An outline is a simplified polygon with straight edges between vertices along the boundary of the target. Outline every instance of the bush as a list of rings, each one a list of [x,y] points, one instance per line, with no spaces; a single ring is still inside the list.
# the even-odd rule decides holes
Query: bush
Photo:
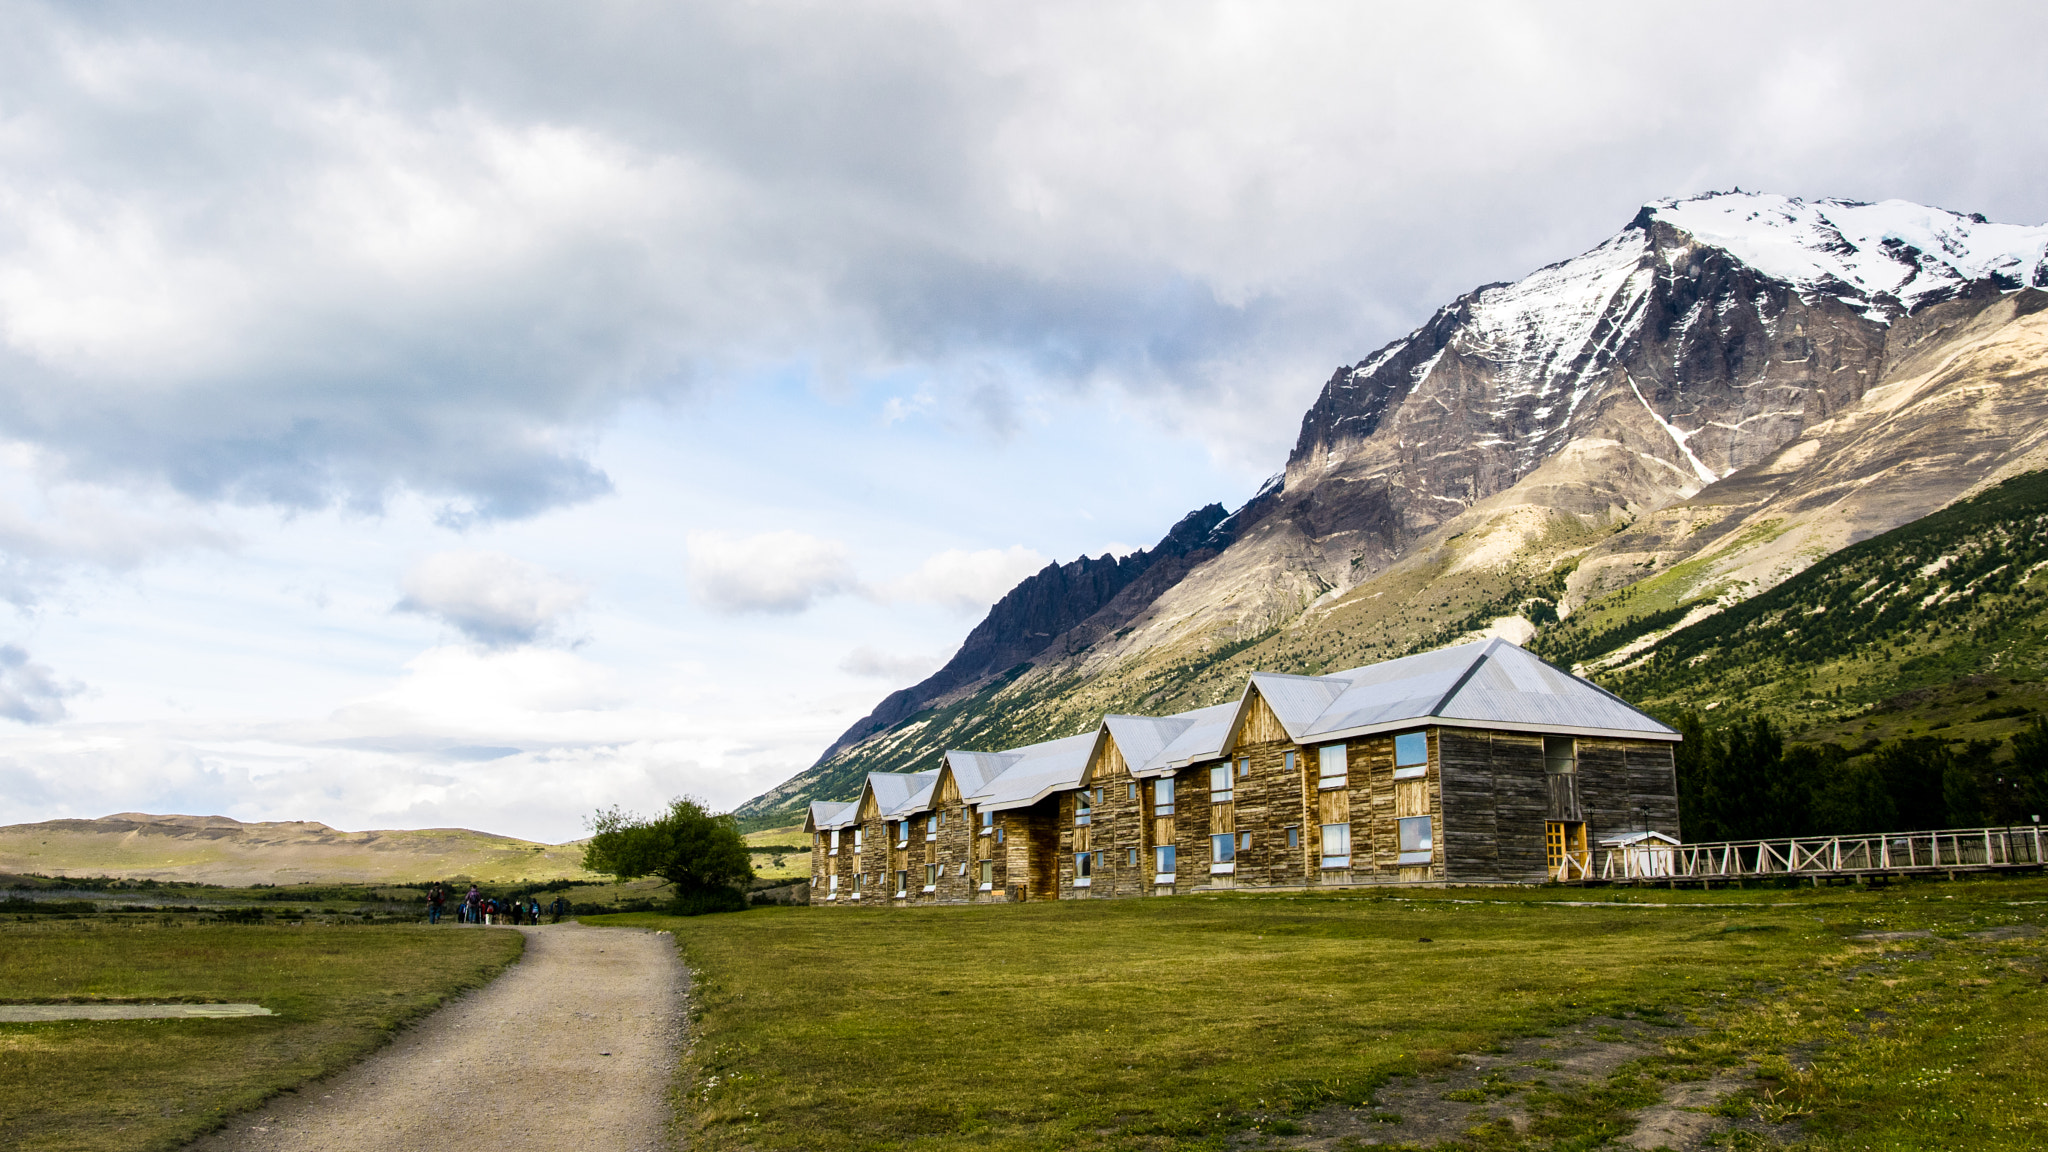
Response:
[[[737,889],[731,888],[701,890],[679,895],[664,909],[669,915],[688,916],[743,911],[749,906],[747,900]]]

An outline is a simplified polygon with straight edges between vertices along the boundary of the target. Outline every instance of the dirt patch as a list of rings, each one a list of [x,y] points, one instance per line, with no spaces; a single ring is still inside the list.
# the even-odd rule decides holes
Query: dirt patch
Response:
[[[1317,1149],[1332,1152],[1362,1146],[1429,1146],[1466,1139],[1476,1129],[1488,1127],[1526,1132],[1532,1117],[1525,1098],[1531,1089],[1565,1092],[1597,1086],[1635,1060],[1663,1055],[1668,1041],[1698,1029],[1662,1025],[1639,1019],[1592,1018],[1553,1036],[1516,1039],[1499,1052],[1463,1055],[1454,1069],[1421,1076],[1397,1078],[1381,1088],[1369,1107],[1324,1107],[1301,1118],[1302,1134],[1288,1135],[1250,1133],[1235,1142],[1241,1147]],[[1732,1127],[1755,1128],[1751,1123],[1736,1124],[1707,1110],[1751,1082],[1746,1070],[1669,1086],[1660,1101],[1637,1114],[1637,1127],[1619,1142],[1640,1149],[1668,1148],[1681,1152],[1703,1148],[1710,1137]]]

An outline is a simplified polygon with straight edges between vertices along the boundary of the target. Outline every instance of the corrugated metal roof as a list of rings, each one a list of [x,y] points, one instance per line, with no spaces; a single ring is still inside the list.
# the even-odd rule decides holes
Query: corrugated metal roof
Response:
[[[1239,703],[1226,703],[1180,713],[1175,719],[1186,718],[1192,723],[1142,766],[1132,765],[1133,775],[1154,776],[1169,773],[1179,768],[1220,757],[1223,744],[1228,735],[1239,707]]]
[[[961,750],[950,750],[945,753],[946,764],[952,769],[956,784],[962,797],[973,795],[1020,758],[1019,754],[1012,752],[991,753]]]
[[[1105,717],[1103,723],[1129,770],[1133,772],[1154,760],[1165,748],[1195,723],[1194,719],[1185,715],[1154,717],[1131,715],[1111,715]]]
[[[939,774],[939,769],[913,773],[869,773],[867,786],[874,791],[880,816],[890,818],[911,814],[924,810],[928,803]]]
[[[962,799],[985,810],[996,811],[1027,807],[1059,790],[1077,788],[1099,734],[1099,730],[1007,751],[1020,757],[978,793]]]
[[[1319,679],[1344,678],[1350,685],[1319,716],[1299,727],[1282,719],[1290,734],[1302,742],[1318,742],[1434,720],[1479,727],[1544,730],[1561,734],[1597,735],[1675,741],[1679,734],[1594,684],[1556,668],[1506,640],[1491,639],[1391,661]]]
[[[843,802],[835,801],[814,801],[810,804],[809,815],[810,830],[829,830],[845,827],[855,822],[858,810],[858,801]]]

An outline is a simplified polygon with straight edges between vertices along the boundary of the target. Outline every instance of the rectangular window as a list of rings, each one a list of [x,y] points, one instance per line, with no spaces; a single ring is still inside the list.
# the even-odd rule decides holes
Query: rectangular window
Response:
[[[830,846],[828,851],[828,855],[838,855],[840,844],[840,830],[835,829],[830,832]]]
[[[1287,750],[1283,756],[1285,770],[1290,774],[1296,771],[1298,767],[1298,760],[1297,753],[1292,750]]]
[[[1251,833],[1248,831],[1237,833],[1237,851],[1241,853],[1250,851],[1251,845]]]
[[[981,834],[987,834],[992,830],[993,822],[993,812],[980,812]]]
[[[852,879],[852,887],[854,895],[858,895],[862,892],[864,876],[864,873],[854,873]]]
[[[1078,826],[1090,825],[1092,819],[1091,794],[1085,790],[1076,794],[1074,823]]]
[[[908,846],[910,821],[906,820],[892,823],[893,834],[897,840],[897,847],[902,848]]]
[[[1351,843],[1349,823],[1321,825],[1321,867],[1326,868],[1346,868],[1350,866]]]
[[[1236,835],[1227,834],[1212,835],[1212,862],[1219,864],[1235,862]]]
[[[1132,847],[1128,849],[1127,867],[1135,868],[1138,863],[1138,857],[1139,849]]]
[[[1419,816],[1399,819],[1398,826],[1399,865],[1430,863],[1433,851],[1433,819],[1429,816]]]
[[[1132,801],[1138,800],[1139,796],[1139,785],[1134,781],[1128,783],[1128,799]]]
[[[1176,856],[1176,850],[1174,845],[1160,845],[1155,848],[1155,871],[1161,876],[1167,877],[1169,881],[1175,872]]]
[[[1214,766],[1210,770],[1210,787],[1212,803],[1220,803],[1229,802],[1233,799],[1231,771],[1228,764]]]
[[[828,891],[833,893],[837,892],[839,877],[835,874],[828,877]]]
[[[937,863],[925,865],[925,882],[924,887],[926,891],[935,890],[940,867]]]
[[[1094,802],[1097,807],[1104,803],[1104,789],[1099,787],[1094,790]]]
[[[1300,843],[1300,830],[1298,826],[1291,826],[1286,829],[1286,843],[1288,848],[1293,849],[1298,848]]]
[[[853,839],[852,848],[854,853],[858,854],[862,852],[863,842],[863,830],[856,827],[853,831]]]
[[[1325,789],[1343,787],[1347,784],[1348,769],[1347,746],[1342,743],[1319,747],[1319,787]]]
[[[1170,777],[1157,780],[1154,785],[1154,816],[1174,816],[1174,780]]]
[[[898,897],[903,897],[907,895],[907,879],[909,874],[907,870],[899,870],[896,874],[896,890],[895,895]]]
[[[1249,756],[1237,758],[1236,765],[1237,769],[1236,774],[1239,779],[1248,778],[1250,774],[1251,762]]]
[[[984,889],[991,889],[993,881],[993,860],[984,860],[979,863],[978,877],[979,885]]]
[[[1005,829],[1000,827],[996,831],[996,841],[999,845],[1005,843]]]
[[[1075,857],[1075,886],[1088,886],[1092,880],[1094,857],[1093,853],[1078,853]]]
[[[1405,779],[1425,776],[1427,769],[1427,738],[1424,732],[1401,733],[1395,737],[1395,766],[1394,779]]]
[[[927,816],[925,840],[929,841],[933,841],[937,839],[938,821],[938,816]]]
[[[1576,774],[1576,739],[1568,737],[1544,737],[1544,747],[1546,772],[1551,775],[1561,775]]]

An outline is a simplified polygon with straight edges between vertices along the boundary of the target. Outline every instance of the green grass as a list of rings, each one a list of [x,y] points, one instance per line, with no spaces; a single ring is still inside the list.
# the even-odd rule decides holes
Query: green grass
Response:
[[[673,930],[698,980],[687,1122],[700,1149],[1221,1148],[1283,1136],[1322,1107],[1366,1107],[1388,1076],[1447,1068],[1455,1056],[1600,1015],[1693,1022],[1657,1054],[1583,1090],[1527,1088],[1527,1129],[1488,1128],[1465,1137],[1463,1148],[1590,1148],[1625,1133],[1664,1084],[1734,1068],[1762,1077],[1722,1107],[1758,1122],[1792,1120],[1813,1148],[2040,1147],[2048,1141],[2042,938],[1998,943],[1961,935],[1991,925],[2048,921],[2048,880],[2009,879],[1868,891],[1760,889],[1698,893],[1459,889],[1444,893],[1275,895],[901,910],[771,909],[689,919],[620,917]],[[1850,940],[1863,931],[1933,928],[1946,938],[1886,944]]]
[[[0,999],[15,1002],[60,1000],[256,1002],[277,1013],[269,1018],[0,1024],[0,1129],[10,1150],[139,1150],[175,1148],[270,1095],[340,1067],[381,1045],[398,1026],[429,1011],[457,991],[484,983],[519,956],[525,938],[514,932],[404,926],[295,927],[184,923],[148,918],[0,922]]]

